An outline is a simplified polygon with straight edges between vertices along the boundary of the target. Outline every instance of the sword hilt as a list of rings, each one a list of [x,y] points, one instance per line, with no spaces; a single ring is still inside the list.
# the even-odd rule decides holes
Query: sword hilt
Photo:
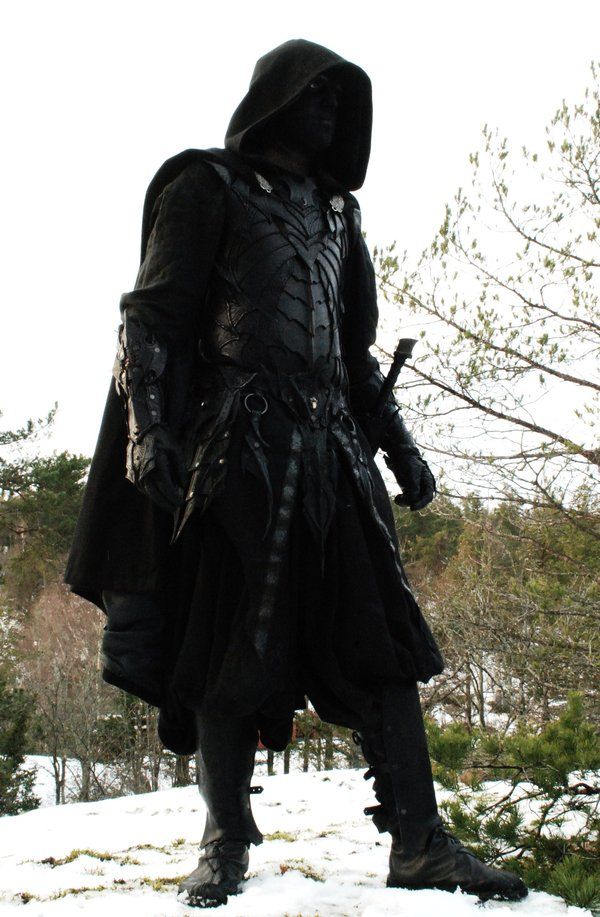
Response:
[[[413,349],[418,340],[409,338],[401,338],[398,342],[390,368],[385,378],[380,390],[374,408],[373,413],[376,417],[382,412],[387,402],[389,396],[392,392],[396,383],[400,372],[405,363],[412,355]]]

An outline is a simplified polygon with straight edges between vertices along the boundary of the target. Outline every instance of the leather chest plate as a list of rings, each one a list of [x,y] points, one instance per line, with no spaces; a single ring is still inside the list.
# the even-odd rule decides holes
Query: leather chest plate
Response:
[[[259,175],[253,185],[238,177],[229,179],[228,211],[223,239],[218,252],[209,289],[201,338],[203,355],[210,363],[229,363],[248,370],[266,369],[287,374],[322,368],[328,377],[340,385],[344,377],[340,345],[339,328],[343,307],[341,296],[343,268],[348,246],[347,224],[341,196],[335,195],[331,200],[308,179],[302,180],[287,175],[278,178],[272,185]]]

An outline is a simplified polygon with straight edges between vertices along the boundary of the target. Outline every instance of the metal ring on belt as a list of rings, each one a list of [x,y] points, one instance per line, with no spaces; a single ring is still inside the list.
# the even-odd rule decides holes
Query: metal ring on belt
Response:
[[[261,415],[265,414],[268,409],[268,403],[266,398],[262,394],[255,392],[249,392],[244,399],[244,405],[249,413],[255,413]],[[262,402],[262,409],[250,407],[249,400],[253,398],[258,399]]]

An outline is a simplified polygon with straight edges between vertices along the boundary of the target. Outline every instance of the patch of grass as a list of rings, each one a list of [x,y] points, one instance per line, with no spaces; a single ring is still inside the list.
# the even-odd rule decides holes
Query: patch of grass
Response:
[[[281,831],[277,831],[270,834],[265,834],[264,839],[269,841],[276,840],[281,840],[289,842],[293,842],[297,840],[297,836],[289,832]]]
[[[302,859],[293,859],[279,865],[281,874],[285,874],[287,871],[292,870],[299,871],[306,878],[319,882],[324,882],[325,880],[324,876],[312,867]]]
[[[103,862],[112,861],[116,861],[121,865],[142,865],[139,861],[125,854],[113,854],[106,852],[100,852],[85,848],[80,849],[76,848],[63,858],[58,859],[53,857],[49,857],[41,861],[42,864],[49,865],[53,868],[71,863],[80,857],[85,856],[96,859]]]
[[[155,891],[160,892],[166,889],[171,890],[173,886],[177,886],[186,876],[166,877],[155,877],[145,876],[130,882],[124,879],[118,878],[112,880],[112,886],[121,886],[130,885],[134,886],[140,883],[151,888]],[[87,886],[69,888],[58,891],[48,898],[42,899],[35,895],[25,892],[20,893],[19,897],[24,904],[34,900],[56,900],[70,896],[74,896],[91,892],[109,891],[111,886],[103,885]]]
[[[183,876],[169,877],[143,877],[139,880],[142,884],[147,885],[155,891],[159,892],[163,891],[165,887],[169,887],[180,884],[186,876],[182,875]]]
[[[103,861],[110,861],[116,859],[116,855],[106,852],[100,852],[87,848],[80,849],[74,849],[62,860],[57,860],[55,865],[61,865],[69,863],[82,856],[86,856]]]
[[[87,892],[97,892],[110,890],[106,885],[98,885],[93,887],[84,887],[64,889],[53,894],[48,900],[57,900],[72,895],[76,895],[83,894]]]
[[[173,844],[160,846],[149,843],[139,844],[127,848],[125,852],[134,851],[151,850],[167,854],[171,854],[173,845],[174,846],[178,847],[188,842],[183,839],[176,839]]]

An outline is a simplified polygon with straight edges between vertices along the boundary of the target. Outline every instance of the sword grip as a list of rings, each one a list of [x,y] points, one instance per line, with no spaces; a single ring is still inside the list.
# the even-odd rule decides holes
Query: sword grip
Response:
[[[416,339],[406,338],[401,338],[398,342],[394,355],[392,363],[379,392],[373,411],[374,416],[378,416],[383,410],[390,394],[391,394],[396,383],[400,372],[406,361],[411,357],[414,347],[417,342]]]

